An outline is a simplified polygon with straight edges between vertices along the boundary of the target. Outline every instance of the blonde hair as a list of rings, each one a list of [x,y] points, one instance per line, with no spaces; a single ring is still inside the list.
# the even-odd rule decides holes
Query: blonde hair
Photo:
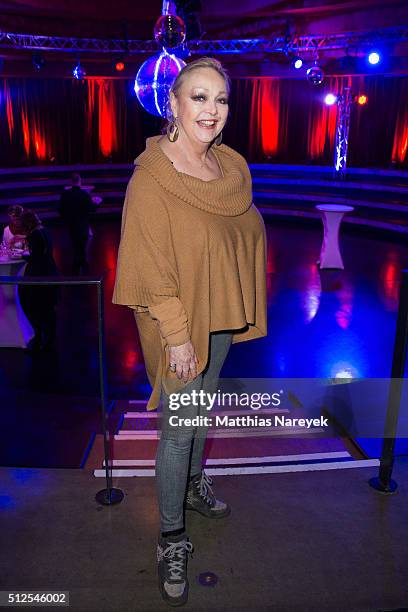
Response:
[[[197,69],[210,68],[216,71],[225,81],[227,93],[229,94],[230,92],[231,83],[230,78],[226,70],[220,62],[214,58],[208,57],[202,57],[187,64],[182,69],[178,74],[170,89],[170,93],[173,93],[176,97],[187,75]],[[174,119],[170,103],[170,94],[169,97],[167,107],[167,118],[169,122]]]

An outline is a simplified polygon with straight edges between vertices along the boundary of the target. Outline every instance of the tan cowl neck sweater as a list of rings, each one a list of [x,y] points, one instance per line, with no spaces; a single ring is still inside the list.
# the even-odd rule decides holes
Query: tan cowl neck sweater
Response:
[[[266,236],[262,217],[252,202],[251,176],[245,158],[225,144],[213,148],[224,176],[207,182],[177,171],[159,145],[160,135],[147,139],[145,151],[135,161],[135,170],[126,192],[113,302],[134,308],[148,378],[153,389],[147,408],[152,410],[159,405],[161,384],[167,394],[180,391],[184,385],[169,368],[169,346],[181,345],[191,339],[198,358],[198,375],[207,366],[210,331],[233,330],[233,343],[266,336]]]

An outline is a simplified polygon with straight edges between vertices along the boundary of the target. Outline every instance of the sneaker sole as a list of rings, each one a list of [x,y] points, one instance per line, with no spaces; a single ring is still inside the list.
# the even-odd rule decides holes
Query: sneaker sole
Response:
[[[159,589],[163,599],[168,604],[173,607],[178,607],[182,606],[186,604],[188,599],[189,583],[186,578],[186,584],[185,589],[182,595],[178,598],[173,598],[168,595],[164,588],[164,582],[163,584],[159,575],[158,581]]]
[[[207,518],[214,519],[219,519],[228,517],[231,513],[231,509],[232,508],[228,507],[227,508],[224,512],[216,514],[215,513],[211,514],[209,514],[205,513],[194,507],[186,505],[186,510],[189,511],[194,511]]]

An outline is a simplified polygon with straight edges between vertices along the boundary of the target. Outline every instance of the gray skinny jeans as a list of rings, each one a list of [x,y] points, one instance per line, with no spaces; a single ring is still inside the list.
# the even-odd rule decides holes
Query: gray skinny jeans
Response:
[[[169,409],[169,398],[162,389],[162,430],[156,458],[156,482],[160,515],[161,531],[170,531],[179,529],[184,526],[184,503],[189,478],[201,472],[204,447],[206,438],[207,428],[200,426],[198,434],[196,427],[173,427],[169,425],[168,417],[174,415],[185,418],[193,418],[200,415],[212,415],[203,405],[196,405],[192,403],[186,406],[181,406],[175,411]],[[216,393],[218,387],[219,375],[229,350],[232,339],[232,332],[211,332],[209,342],[209,355],[207,367],[202,373],[184,387],[180,393],[186,393],[203,390],[208,393]]]

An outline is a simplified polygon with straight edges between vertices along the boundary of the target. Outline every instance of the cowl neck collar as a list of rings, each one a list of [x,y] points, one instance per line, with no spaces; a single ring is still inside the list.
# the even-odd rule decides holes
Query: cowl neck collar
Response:
[[[251,176],[246,163],[242,156],[226,145],[222,144],[216,147],[215,153],[222,169],[223,177],[207,181],[177,171],[160,146],[159,141],[162,136],[155,136],[146,139],[146,149],[135,159],[135,165],[143,167],[166,191],[195,207],[210,213],[226,216],[237,216],[247,211],[252,206],[252,193]]]

